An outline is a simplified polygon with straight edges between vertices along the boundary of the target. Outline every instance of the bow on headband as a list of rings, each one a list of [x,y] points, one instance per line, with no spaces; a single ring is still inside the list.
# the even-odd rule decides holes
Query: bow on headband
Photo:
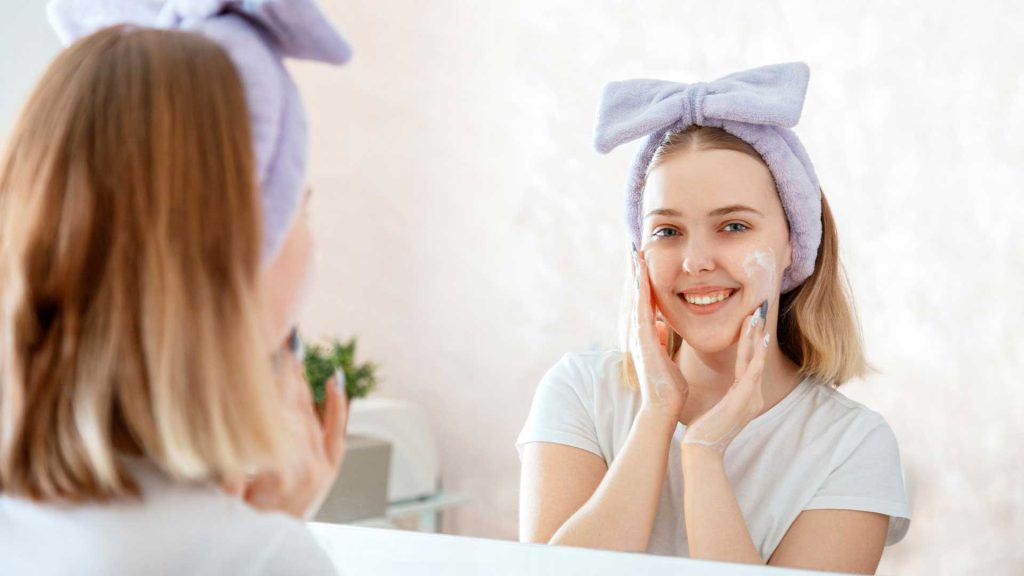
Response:
[[[48,7],[50,20],[63,43],[68,44],[79,38],[103,28],[118,24],[131,24],[148,27],[187,30],[199,28],[203,22],[224,14],[238,14],[259,24],[262,29],[273,38],[280,53],[284,57],[317,61],[334,64],[344,64],[351,56],[351,49],[312,0],[168,0],[164,2],[148,0],[54,0]]]
[[[749,143],[762,157],[772,173],[789,224],[794,263],[783,273],[782,293],[798,286],[812,274],[821,237],[821,203],[820,190],[813,166],[798,138],[790,129],[799,121],[809,79],[809,67],[801,62],[766,66],[733,74],[711,82],[688,84],[646,79],[611,82],[605,88],[599,110],[594,142],[598,152],[607,153],[621,144],[643,137],[647,139],[634,159],[627,183],[627,224],[636,245],[640,245],[640,213],[647,170],[654,153],[666,135],[694,125],[720,128]]]
[[[340,65],[351,57],[351,49],[313,0],[52,0],[48,7],[49,19],[65,45],[103,28],[120,24],[194,32],[203,35],[221,46],[236,66],[245,89],[254,149],[260,181],[264,225],[263,260],[267,263],[281,246],[300,204],[305,186],[307,131],[305,115],[298,92],[283,63],[284,58],[305,59]]]
[[[683,84],[660,80],[636,80],[612,82],[605,87],[596,130],[595,147],[603,154],[622,144],[675,125],[704,125],[708,118],[746,123],[792,127],[799,121],[809,78],[809,67],[803,63],[790,63],[763,67],[736,73],[708,83]]]

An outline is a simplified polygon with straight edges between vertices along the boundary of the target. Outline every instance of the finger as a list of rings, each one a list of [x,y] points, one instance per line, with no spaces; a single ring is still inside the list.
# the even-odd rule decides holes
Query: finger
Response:
[[[640,283],[636,307],[638,324],[638,335],[641,344],[646,351],[656,346],[658,339],[652,300],[650,277],[644,252],[638,251],[638,268]]]
[[[309,403],[306,398],[311,398],[309,387],[303,371],[295,359],[289,359],[282,367],[276,378],[281,392],[281,396],[284,406],[293,417],[297,411],[302,412]]]
[[[659,342],[662,347],[667,346],[668,340],[668,330],[666,325],[664,321],[660,320],[656,322],[656,327],[658,335]]]
[[[233,479],[224,480],[221,484],[222,491],[235,498],[240,498],[245,495],[246,487],[245,477],[231,478]]]
[[[634,284],[633,299],[629,319],[629,335],[628,342],[632,352],[635,357],[639,351],[639,340],[638,336],[639,328],[639,316],[638,311],[640,304],[640,281],[639,258],[635,244],[633,244],[630,256],[632,265]]]
[[[282,472],[274,471],[260,474],[244,485],[244,492],[243,499],[250,504],[257,508],[266,509],[272,508],[279,500],[287,488],[286,477]]]
[[[301,429],[300,433],[306,440],[313,455],[323,454],[322,429],[311,386],[306,378],[301,363],[295,358],[292,381],[293,390],[292,392],[293,408],[300,423]]]
[[[750,316],[744,317],[741,327],[741,334],[738,343],[735,370],[735,378],[738,382],[746,372],[752,354],[752,350],[751,334],[753,330],[753,325],[757,318],[756,313]]]
[[[305,444],[305,450],[295,451],[296,465],[300,468],[308,463],[310,458],[321,458],[324,450],[321,425],[316,410],[311,387],[306,378],[302,364],[298,359],[293,357],[289,366],[289,370],[285,377],[288,381],[289,406],[291,415],[296,427],[296,441]]]
[[[292,372],[291,385],[292,400],[300,407],[312,409],[314,404],[311,387],[305,375],[304,365],[296,358],[292,358],[291,367]]]
[[[300,407],[304,433],[312,458],[320,458],[324,455],[323,428],[320,419],[316,412],[315,405],[310,394],[309,402],[304,403]]]
[[[651,287],[648,268],[645,253],[641,250],[637,252],[639,287],[638,312],[640,321],[645,324],[650,323],[651,325],[655,321],[653,310],[651,294]]]
[[[643,366],[643,344],[641,340],[642,327],[641,322],[641,314],[640,310],[643,305],[642,298],[641,270],[639,256],[638,252],[634,245],[632,253],[632,258],[635,286],[632,305],[630,313],[629,333],[629,340],[631,355],[638,369]]]
[[[324,422],[322,435],[325,453],[332,467],[336,468],[342,461],[346,445],[348,414],[348,399],[344,387],[344,377],[336,375],[328,381],[326,389],[326,401]]]
[[[752,384],[760,384],[767,355],[768,343],[770,343],[771,335],[763,328],[752,331],[760,334],[753,344],[754,349],[753,356],[743,377],[743,381]]]
[[[745,317],[741,329],[741,335],[739,339],[735,371],[735,377],[737,381],[742,379],[754,354],[759,331],[759,327],[764,325],[764,320],[760,317],[761,305],[749,316]]]
[[[631,354],[636,361],[641,350],[639,335],[639,323],[637,310],[638,306],[639,290],[635,290],[628,327],[628,342]]]
[[[339,381],[338,370],[335,375],[328,379],[325,383],[324,387],[325,399],[322,422],[322,427],[324,431],[332,429],[336,426],[336,422],[339,417],[337,410],[338,399],[334,393]]]

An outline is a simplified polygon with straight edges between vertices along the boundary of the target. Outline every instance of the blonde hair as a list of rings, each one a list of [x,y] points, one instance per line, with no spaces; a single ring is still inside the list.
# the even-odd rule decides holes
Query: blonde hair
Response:
[[[797,288],[780,296],[777,338],[781,351],[798,366],[800,377],[812,377],[837,388],[848,380],[864,375],[870,369],[864,357],[862,341],[852,297],[845,274],[840,262],[838,234],[826,199],[822,191],[822,238],[812,275]],[[760,154],[747,142],[719,128],[694,126],[683,131],[669,134],[655,151],[648,172],[671,155],[703,150],[733,150],[750,156],[767,166]],[[632,389],[638,386],[636,371],[629,352],[631,340],[629,315],[633,308],[634,280],[631,262],[627,272],[628,284],[622,317],[623,348],[626,352],[623,364],[623,377]],[[674,357],[683,343],[681,336],[669,328],[667,346],[670,356]]]
[[[215,43],[190,33],[119,27],[100,31],[74,44],[56,58],[34,91],[9,142],[0,175],[0,491],[43,501],[105,500],[138,494],[122,456],[142,456],[176,480],[226,480],[283,459],[288,440],[282,437],[279,389],[272,375],[257,282],[260,258],[260,208],[243,86],[232,63]]]

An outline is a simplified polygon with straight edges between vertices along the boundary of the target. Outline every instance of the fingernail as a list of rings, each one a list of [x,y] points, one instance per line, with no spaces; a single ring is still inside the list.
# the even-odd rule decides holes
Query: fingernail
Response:
[[[640,285],[639,278],[639,267],[638,254],[635,242],[631,242],[632,252],[633,271],[634,271],[635,288],[639,289]]]
[[[765,338],[764,336],[763,345],[765,349],[769,346],[770,338],[770,333],[766,333]]]
[[[337,369],[335,373],[335,377],[334,384],[335,388],[339,391],[344,391],[346,387],[346,380],[345,375],[342,369]]]
[[[750,323],[750,325],[752,328],[758,325],[762,317],[762,311],[763,307],[758,307],[752,317]]]
[[[768,305],[769,307],[768,300],[764,301],[760,308],[761,318],[765,318],[767,317]]]

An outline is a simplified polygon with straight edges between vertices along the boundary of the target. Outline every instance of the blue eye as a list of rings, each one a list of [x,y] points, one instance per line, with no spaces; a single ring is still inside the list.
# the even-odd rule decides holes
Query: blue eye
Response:
[[[729,232],[742,232],[750,229],[744,224],[736,222],[727,224],[724,228]],[[741,227],[741,229],[735,230],[730,230],[730,228],[735,226]]]
[[[654,237],[662,238],[679,235],[678,231],[671,228],[665,227],[654,230],[651,235]]]

